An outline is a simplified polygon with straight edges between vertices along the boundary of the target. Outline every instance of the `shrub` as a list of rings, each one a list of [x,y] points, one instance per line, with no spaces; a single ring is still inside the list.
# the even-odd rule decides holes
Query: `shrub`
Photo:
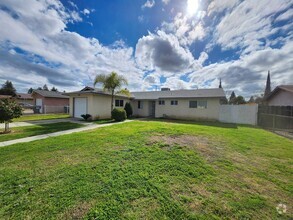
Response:
[[[9,123],[13,121],[11,120],[14,118],[19,118],[22,114],[22,107],[17,103],[13,100],[5,99],[4,100],[0,100],[0,123],[5,123],[5,128],[4,133],[8,133],[10,131],[9,127]]]
[[[131,104],[128,102],[125,104],[124,111],[125,109],[127,117],[128,119],[131,115],[132,117],[133,112]]]
[[[84,114],[80,116],[86,121],[93,119],[91,118],[93,117],[89,114]]]
[[[111,113],[112,120],[113,119],[116,121],[123,121],[127,118],[126,113],[126,111],[124,109],[120,108],[114,108]]]

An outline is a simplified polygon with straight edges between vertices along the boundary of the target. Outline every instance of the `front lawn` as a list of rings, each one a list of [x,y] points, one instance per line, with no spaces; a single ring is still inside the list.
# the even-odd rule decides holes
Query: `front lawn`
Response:
[[[77,219],[83,218],[98,219],[292,219],[293,145],[292,141],[261,129],[243,126],[227,125],[212,123],[191,124],[142,121],[135,121],[68,135],[0,148],[0,216],[4,219]],[[278,214],[276,207],[280,204],[284,204],[288,207],[285,214]]]
[[[69,114],[65,114],[59,113],[61,114],[39,114],[27,115],[23,115],[19,118],[17,118],[13,119],[13,122],[32,121],[33,120],[43,120],[54,119],[58,119],[69,118],[70,116]]]
[[[10,128],[12,129],[11,133],[3,134],[0,133],[0,142],[17,139],[21,138],[34,136],[38,135],[45,134],[66,130],[82,127],[83,125],[75,123],[67,122],[63,122],[59,123],[55,123],[38,125],[19,127]]]

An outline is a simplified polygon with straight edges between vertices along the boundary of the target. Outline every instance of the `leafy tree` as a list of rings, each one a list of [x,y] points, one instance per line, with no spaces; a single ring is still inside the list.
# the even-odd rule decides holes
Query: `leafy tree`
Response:
[[[52,91],[57,92],[59,90],[53,86],[51,90]]]
[[[33,90],[33,88],[30,88],[27,93],[30,94],[32,94]]]
[[[231,94],[231,95],[229,99],[229,104],[234,104],[236,96],[234,90]]]
[[[246,102],[243,96],[238,96],[234,99],[234,103],[232,104],[240,105],[241,104],[245,104]]]
[[[2,86],[2,88],[0,90],[0,94],[3,95],[7,95],[16,96],[16,90],[13,85],[12,82],[7,80]]]
[[[254,103],[255,101],[254,96],[251,96],[248,102],[250,103]]]
[[[113,109],[113,105],[114,95],[118,93],[123,94],[129,95],[129,91],[125,89],[124,90],[119,90],[122,86],[123,85],[125,84],[126,85],[128,84],[126,79],[122,76],[119,76],[117,73],[113,72],[112,73],[105,75],[106,74],[101,74],[97,75],[95,79],[94,84],[95,85],[98,83],[102,83],[103,89],[110,92],[111,94],[111,113]],[[118,90],[120,91],[116,91],[116,90]]]
[[[43,88],[42,87],[38,87],[37,90],[43,90]]]
[[[0,123],[5,123],[5,128],[4,133],[6,133],[10,132],[9,125],[13,118],[17,118],[21,116],[22,114],[22,109],[20,105],[13,100],[7,99],[2,99],[4,100],[0,100]]]
[[[133,114],[133,110],[131,105],[128,101],[125,105],[124,109],[126,112],[127,118],[128,118]]]
[[[49,91],[48,86],[46,84],[43,86],[43,90],[48,91]]]

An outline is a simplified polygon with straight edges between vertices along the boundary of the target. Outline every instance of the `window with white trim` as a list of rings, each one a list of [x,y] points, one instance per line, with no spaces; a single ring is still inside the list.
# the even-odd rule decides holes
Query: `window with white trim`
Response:
[[[171,105],[178,105],[178,100],[171,100]]]
[[[165,105],[165,100],[159,100],[159,105]]]
[[[124,105],[124,100],[115,100],[115,107],[123,107]]]
[[[199,99],[197,108],[202,109],[206,109],[207,107],[207,100],[200,100]]]
[[[207,101],[205,100],[200,100],[196,101],[189,101],[189,108],[207,109],[205,108],[207,108]]]

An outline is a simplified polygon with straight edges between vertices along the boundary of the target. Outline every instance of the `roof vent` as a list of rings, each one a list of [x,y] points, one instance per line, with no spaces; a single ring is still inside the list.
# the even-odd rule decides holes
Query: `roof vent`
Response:
[[[166,87],[164,87],[160,89],[162,90],[160,91],[170,91],[171,89]]]

